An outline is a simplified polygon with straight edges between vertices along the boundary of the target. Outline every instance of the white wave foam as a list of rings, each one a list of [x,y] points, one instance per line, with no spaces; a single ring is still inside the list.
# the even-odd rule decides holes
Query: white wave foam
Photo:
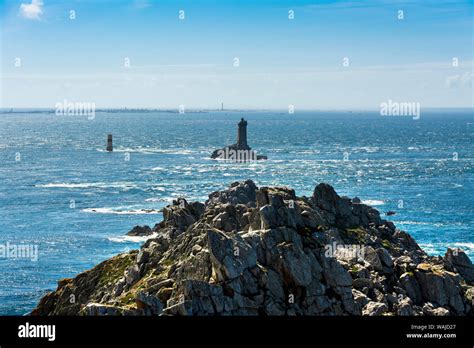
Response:
[[[362,203],[367,205],[372,206],[384,205],[386,203],[382,200],[362,200]]]
[[[105,207],[103,208],[90,208],[82,209],[81,211],[89,213],[106,214],[127,215],[134,215],[155,214],[160,214],[161,212],[160,210],[150,209],[131,209],[109,208]]]
[[[153,234],[146,236],[128,236],[128,235],[113,237],[109,237],[107,238],[109,241],[121,243],[130,242],[138,243],[143,242],[151,238],[153,238],[157,237],[158,233],[153,233]]]
[[[430,223],[421,221],[396,221],[396,224],[413,225],[435,225],[434,223]]]
[[[113,183],[99,182],[95,182],[91,183],[55,183],[41,184],[35,185],[35,187],[46,188],[124,188],[126,189],[137,188],[136,184],[125,182],[117,182]]]
[[[76,184],[60,183],[50,183],[48,184],[43,184],[35,185],[35,187],[48,188],[87,188],[92,187],[95,185],[91,183],[80,183]]]
[[[434,222],[414,221],[398,221],[394,220],[394,221],[398,226],[398,224],[403,225],[422,225],[438,227],[453,226],[464,226],[465,224],[466,223],[460,222],[451,222],[447,223],[439,222]]]
[[[114,148],[113,152],[122,153],[130,153],[153,154],[157,154],[164,153],[162,154],[183,155],[187,155],[191,154],[196,153],[196,152],[192,150],[182,149],[169,149],[155,148],[149,147],[127,148],[120,147],[118,148]],[[99,151],[97,152],[107,152],[104,148],[99,148],[95,150]]]
[[[474,243],[464,242],[458,242],[450,244],[454,247],[461,248],[461,249],[465,248],[474,250]]]
[[[420,243],[419,246],[426,252],[430,254],[433,254],[440,253],[436,251],[442,250],[446,251],[448,247],[449,248],[458,248],[462,249],[472,260],[471,256],[474,251],[474,243],[464,242],[446,243],[442,242],[444,243]]]
[[[166,188],[158,186],[153,186],[151,189],[154,191],[158,191],[162,192],[166,191]]]
[[[432,244],[422,244],[420,243],[419,245],[423,250],[429,254],[433,254],[436,253],[436,249],[434,245]]]
[[[367,147],[360,147],[355,149],[355,152],[359,152],[360,151],[370,153],[374,153],[379,151],[379,148],[377,147],[365,146]]]
[[[148,198],[144,200],[147,202],[171,202],[175,199],[171,197],[151,197],[153,198]]]
[[[300,150],[292,151],[299,154],[319,154],[320,152],[320,150],[317,150],[309,149],[307,150]]]

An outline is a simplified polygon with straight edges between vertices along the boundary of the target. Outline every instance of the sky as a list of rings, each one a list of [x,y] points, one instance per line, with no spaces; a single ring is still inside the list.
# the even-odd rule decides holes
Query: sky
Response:
[[[377,109],[383,101],[418,102],[423,107],[473,107],[474,43],[474,0],[412,0],[324,1],[173,0],[0,0],[0,107],[53,108],[59,101],[95,103],[97,108],[143,107],[150,108],[219,108],[222,101],[227,109],[287,109],[291,104],[296,110],[315,109]]]

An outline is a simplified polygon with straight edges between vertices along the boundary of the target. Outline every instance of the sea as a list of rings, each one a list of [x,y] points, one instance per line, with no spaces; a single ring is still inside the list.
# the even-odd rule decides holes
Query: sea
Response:
[[[163,219],[160,209],[179,197],[204,202],[210,192],[227,188],[233,182],[252,178],[258,186],[285,185],[294,188],[298,195],[311,196],[316,185],[323,182],[331,184],[340,195],[359,198],[384,214],[392,210],[396,215],[386,216],[399,228],[409,232],[426,252],[432,255],[444,255],[448,247],[460,247],[474,260],[474,199],[473,158],[474,113],[472,109],[424,109],[419,120],[406,116],[382,116],[377,111],[298,111],[292,114],[282,111],[197,111],[184,113],[143,110],[96,111],[95,117],[57,115],[53,112],[23,111],[0,114],[0,246],[4,251],[0,258],[0,315],[23,315],[31,311],[45,293],[55,289],[59,279],[73,276],[116,254],[138,248],[144,239],[125,235],[135,225],[153,225]],[[248,143],[258,154],[269,156],[267,161],[240,163],[210,160],[213,150],[235,142],[238,122],[243,116],[248,122]],[[5,252],[6,248],[22,246],[37,250],[36,257],[20,257]],[[114,152],[106,152],[107,134],[113,134]]]

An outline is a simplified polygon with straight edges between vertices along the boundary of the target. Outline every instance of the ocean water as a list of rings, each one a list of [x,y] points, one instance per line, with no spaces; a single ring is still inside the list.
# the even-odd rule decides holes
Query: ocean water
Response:
[[[37,245],[39,260],[0,258],[0,315],[21,315],[30,311],[45,292],[56,288],[57,279],[73,276],[118,253],[138,247],[143,240],[125,237],[125,233],[138,224],[153,225],[163,219],[158,210],[177,197],[182,196],[190,200],[205,200],[212,191],[225,188],[232,182],[251,178],[259,185],[289,185],[300,195],[311,195],[315,185],[321,182],[331,183],[340,195],[357,196],[383,213],[392,209],[398,214],[388,217],[400,228],[408,231],[427,252],[433,255],[444,254],[448,246],[461,247],[474,259],[473,144],[474,117],[472,111],[435,110],[423,112],[420,120],[404,117],[382,117],[374,112],[299,112],[292,114],[281,112],[205,112],[180,114],[160,112],[140,113],[97,113],[94,121],[82,116],[57,116],[53,114],[19,113],[0,114],[0,243]],[[257,153],[267,155],[270,160],[254,163],[226,163],[210,160],[209,155],[216,148],[235,142],[236,125],[242,116],[248,120],[248,142]],[[113,133],[115,150],[112,154],[105,151],[106,133]]]

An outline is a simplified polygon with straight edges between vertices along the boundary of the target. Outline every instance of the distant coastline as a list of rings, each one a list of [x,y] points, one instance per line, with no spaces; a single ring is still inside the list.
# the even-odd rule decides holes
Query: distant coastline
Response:
[[[151,113],[155,112],[166,113],[179,114],[180,112],[179,108],[125,108],[99,108],[95,110],[95,112],[106,113],[121,113],[125,112],[130,113]],[[284,109],[264,109],[244,108],[226,109],[222,110],[217,108],[186,108],[185,113],[204,113],[213,112],[220,113],[243,112],[248,112],[252,113],[259,112],[277,112],[288,113],[288,111]],[[36,113],[37,114],[54,114],[56,110],[53,108],[43,108],[35,107],[31,108],[9,107],[2,107],[0,110],[0,114]],[[300,109],[294,112],[345,112],[350,113],[379,112],[379,109],[375,108],[370,109],[366,108],[336,109]],[[423,107],[423,111],[437,112],[447,111],[456,112],[474,112],[474,106],[467,107]]]

